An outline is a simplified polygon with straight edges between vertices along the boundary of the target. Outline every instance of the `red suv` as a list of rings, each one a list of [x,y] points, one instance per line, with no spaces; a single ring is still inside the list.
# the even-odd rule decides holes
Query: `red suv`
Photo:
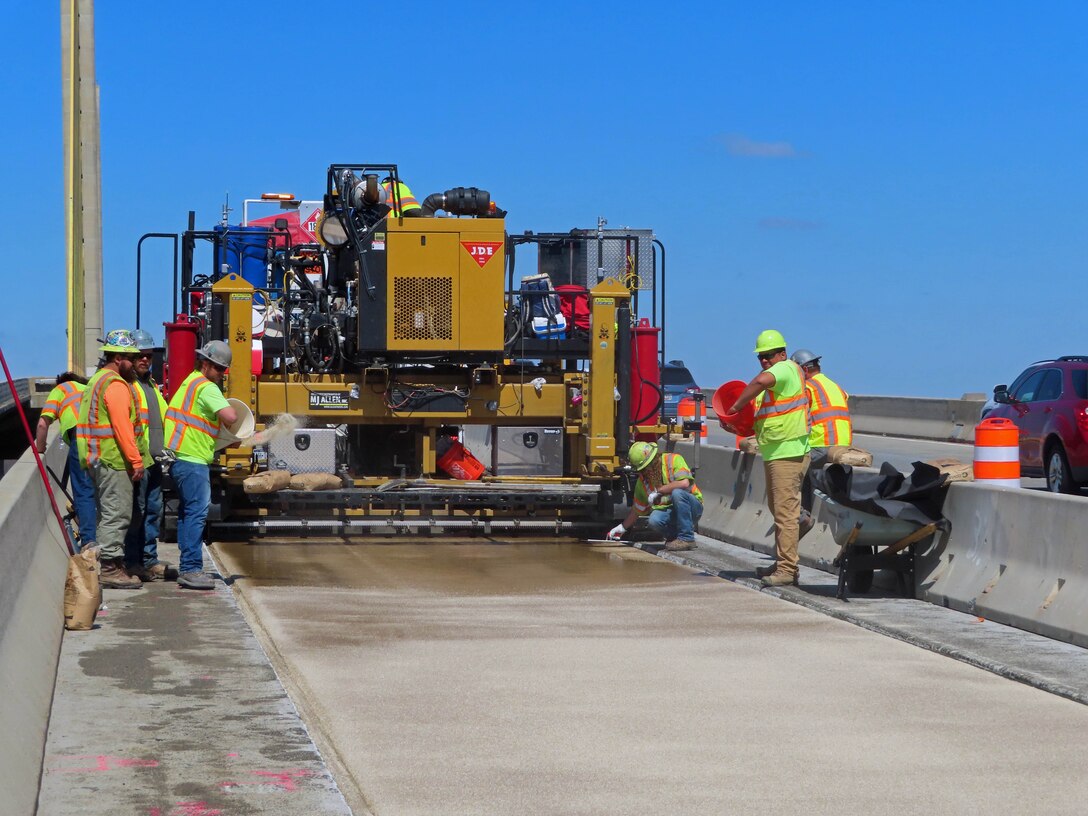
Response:
[[[1065,356],[1058,359],[1033,363],[1010,386],[1000,385],[995,387],[993,400],[996,405],[984,413],[985,417],[1004,417],[1012,420],[1019,428],[1021,472],[1023,476],[1045,476],[1049,491],[1060,493],[1078,493],[1082,485],[1088,485],[1088,356]]]

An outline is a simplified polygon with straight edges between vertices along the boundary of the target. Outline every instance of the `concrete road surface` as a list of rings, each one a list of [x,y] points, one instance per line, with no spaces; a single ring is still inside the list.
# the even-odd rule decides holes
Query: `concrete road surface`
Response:
[[[247,609],[356,815],[372,814],[819,814],[1084,813],[1087,798],[1088,708],[759,593],[665,562],[640,551],[569,544],[257,544],[216,545],[215,552]]]

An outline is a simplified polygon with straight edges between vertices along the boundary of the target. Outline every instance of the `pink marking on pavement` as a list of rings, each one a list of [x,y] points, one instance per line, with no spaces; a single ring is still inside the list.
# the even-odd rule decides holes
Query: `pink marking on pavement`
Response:
[[[294,780],[299,778],[317,776],[318,772],[305,769],[289,769],[281,772],[256,770],[248,771],[251,774],[262,778],[258,780],[248,781],[226,781],[219,783],[219,787],[226,788],[247,786],[270,785],[283,792],[293,792],[299,790]]]
[[[131,759],[105,755],[95,755],[85,754],[81,755],[61,756],[56,758],[60,761],[94,759],[96,764],[92,766],[66,768],[60,767],[49,768],[50,773],[71,773],[111,771],[129,767],[157,767],[160,763],[156,760]]]
[[[153,807],[149,809],[148,816],[222,816],[223,810],[208,807],[206,802],[178,802],[169,810],[165,812],[160,807]]]

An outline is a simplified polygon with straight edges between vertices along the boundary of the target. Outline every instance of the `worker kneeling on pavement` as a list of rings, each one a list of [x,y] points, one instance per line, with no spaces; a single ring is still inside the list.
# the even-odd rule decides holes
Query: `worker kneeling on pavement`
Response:
[[[209,465],[214,461],[216,440],[221,424],[232,425],[237,421],[237,412],[228,402],[220,389],[233,357],[228,344],[222,341],[209,341],[198,352],[198,368],[184,380],[169,403],[164,431],[166,448],[174,452],[176,458],[170,470],[179,498],[177,534],[180,557],[177,583],[184,588],[205,590],[214,588],[213,580],[203,569],[203,532],[209,509],[211,494]]]
[[[702,495],[686,462],[681,455],[673,453],[660,453],[657,443],[635,442],[627,453],[630,464],[640,474],[634,490],[633,507],[624,520],[609,532],[608,539],[618,540],[632,527],[639,516],[649,513],[648,523],[656,531],[664,535],[666,542],[665,548],[670,551],[695,549],[695,529],[703,511]]]

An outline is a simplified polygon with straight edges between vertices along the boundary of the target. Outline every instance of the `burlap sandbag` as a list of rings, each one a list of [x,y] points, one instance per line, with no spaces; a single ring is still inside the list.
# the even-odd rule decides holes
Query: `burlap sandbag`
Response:
[[[738,449],[745,453],[755,454],[759,453],[759,449],[757,441],[754,436],[750,436],[739,439]]]
[[[869,452],[863,449],[851,446],[834,446],[826,449],[829,463],[863,467],[871,467],[873,460],[873,455]]]
[[[258,494],[270,493],[290,487],[291,477],[290,470],[270,470],[246,478],[243,482],[244,492],[248,494]]]
[[[63,605],[64,625],[67,630],[80,631],[92,629],[101,603],[101,592],[98,568],[99,553],[96,547],[73,555],[69,558]]]
[[[947,481],[951,482],[958,481],[973,481],[973,465],[953,458],[940,458],[932,460],[928,460],[924,463],[936,467],[943,474],[948,476]]]
[[[310,491],[339,489],[342,485],[342,480],[337,475],[326,473],[305,473],[292,476],[290,480],[290,488],[294,490]]]

